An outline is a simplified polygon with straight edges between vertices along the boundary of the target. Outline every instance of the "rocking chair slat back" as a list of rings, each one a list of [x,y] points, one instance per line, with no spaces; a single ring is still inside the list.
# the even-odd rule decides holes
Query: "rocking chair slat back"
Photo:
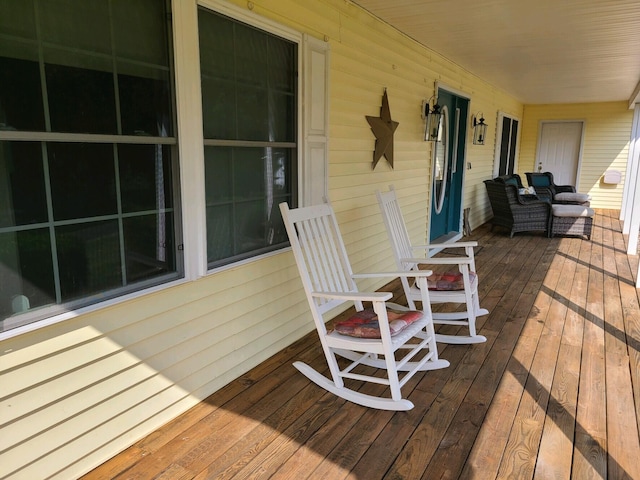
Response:
[[[417,267],[417,262],[400,261],[403,259],[414,258],[415,256],[405,222],[396,197],[395,193],[388,192],[386,193],[379,193],[378,197],[380,206],[383,211],[383,217],[385,225],[389,233],[389,238],[392,244],[398,268],[409,270],[413,269]]]
[[[298,242],[292,242],[292,247],[296,261],[301,262],[307,267],[300,272],[309,293],[328,292],[356,292],[357,288],[352,278],[352,272],[335,218],[329,210],[330,206],[326,204],[287,211],[292,225],[287,224],[288,235],[297,235]],[[342,301],[313,297],[313,300],[324,313],[343,302]],[[295,230],[289,231],[292,226]]]

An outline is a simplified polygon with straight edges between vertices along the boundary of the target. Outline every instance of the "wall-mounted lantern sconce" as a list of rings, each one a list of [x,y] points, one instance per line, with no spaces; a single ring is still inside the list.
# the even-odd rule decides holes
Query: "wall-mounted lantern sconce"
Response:
[[[437,100],[434,99],[433,109],[431,109],[430,103],[431,99],[423,101],[422,110],[422,118],[426,119],[425,134],[425,141],[439,141],[439,134],[440,122],[442,114],[440,105],[437,104]]]
[[[482,111],[473,117],[473,144],[480,145],[484,145],[486,137],[487,124],[484,123],[484,119]]]

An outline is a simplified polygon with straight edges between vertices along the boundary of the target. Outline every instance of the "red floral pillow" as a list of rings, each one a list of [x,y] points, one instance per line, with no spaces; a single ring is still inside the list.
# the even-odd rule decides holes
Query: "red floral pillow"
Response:
[[[458,271],[450,271],[452,272],[438,273],[434,273],[427,278],[427,281],[429,290],[441,291],[456,290],[464,290],[463,274]],[[475,272],[469,272],[469,276],[470,282],[473,282],[476,276]]]
[[[362,338],[381,338],[378,317],[371,307],[356,313],[346,320],[334,323],[334,329],[339,333],[345,335]],[[396,335],[423,316],[422,312],[413,310],[405,311],[394,310],[387,307],[387,313],[391,335]]]

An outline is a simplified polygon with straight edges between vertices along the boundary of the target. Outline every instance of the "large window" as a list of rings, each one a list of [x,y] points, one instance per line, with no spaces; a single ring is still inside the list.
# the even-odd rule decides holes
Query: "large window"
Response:
[[[177,211],[177,162],[174,138],[170,30],[165,0],[2,0],[0,6],[0,332],[70,309],[96,302],[178,277],[181,269]]]
[[[297,81],[298,51],[296,43],[202,8],[199,12],[199,24],[205,166],[207,234],[207,255],[209,268],[216,267],[281,248],[288,244],[278,206],[284,200],[295,206],[297,199]]]

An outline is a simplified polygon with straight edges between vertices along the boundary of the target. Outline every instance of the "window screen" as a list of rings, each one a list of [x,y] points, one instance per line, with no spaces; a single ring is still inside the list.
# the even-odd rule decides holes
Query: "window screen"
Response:
[[[278,206],[283,200],[295,205],[297,150],[297,44],[201,7],[199,14],[200,55],[202,84],[203,128],[205,143],[205,168],[207,235],[207,255],[210,268],[230,263],[280,248],[288,244]]]

